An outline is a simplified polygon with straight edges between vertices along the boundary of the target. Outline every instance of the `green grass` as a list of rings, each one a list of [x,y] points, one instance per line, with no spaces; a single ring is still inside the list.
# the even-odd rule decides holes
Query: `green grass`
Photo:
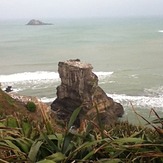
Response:
[[[148,123],[152,128],[144,126],[138,126],[131,124],[127,122],[118,122],[111,126],[107,126],[102,125],[100,121],[96,124],[91,121],[84,121],[84,127],[74,130],[73,131],[72,127],[80,111],[80,108],[77,108],[73,113],[67,126],[63,130],[65,131],[60,133],[56,131],[52,125],[50,120],[48,116],[45,112],[42,112],[43,123],[37,122],[32,122],[25,118],[20,120],[17,116],[15,117],[11,116],[7,117],[0,122],[0,162],[10,162],[41,163],[64,163],[76,161],[77,162],[81,162],[124,163],[128,163],[133,162],[137,163],[146,162],[159,163],[163,162],[163,135],[162,118],[159,117],[156,112],[153,111],[156,116],[156,120]],[[160,127],[156,126],[159,122]]]

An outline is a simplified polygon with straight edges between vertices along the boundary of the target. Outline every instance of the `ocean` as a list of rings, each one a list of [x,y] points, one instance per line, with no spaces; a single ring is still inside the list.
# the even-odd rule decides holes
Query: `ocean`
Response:
[[[156,118],[155,114],[149,112],[153,108],[163,118],[163,18],[159,17],[138,18],[134,18],[116,18],[68,19],[40,20],[46,22],[53,23],[53,25],[37,26],[27,26],[26,23],[30,20],[12,20],[0,21],[0,81],[2,89],[5,89],[8,85],[12,86],[14,92],[23,95],[37,96],[42,102],[52,102],[56,97],[56,88],[60,83],[60,79],[57,70],[59,61],[64,61],[70,59],[80,59],[82,62],[91,63],[93,67],[93,72],[99,77],[99,86],[111,97],[116,101],[121,103],[125,109],[125,118],[132,122],[137,122],[137,117],[133,112],[133,108],[144,117],[149,118]]]

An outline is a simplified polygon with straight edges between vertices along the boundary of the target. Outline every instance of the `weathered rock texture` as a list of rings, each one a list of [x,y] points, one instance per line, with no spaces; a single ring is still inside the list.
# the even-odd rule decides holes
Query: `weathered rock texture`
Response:
[[[31,20],[26,24],[29,25],[53,25],[50,23],[46,23],[42,22],[39,20],[31,19],[33,20]]]
[[[117,118],[122,116],[124,112],[122,105],[113,101],[113,99],[107,96],[105,92],[98,86],[98,78],[92,71],[93,67],[89,64],[83,63],[79,61],[81,60],[76,59],[78,60],[70,60],[63,62],[59,62],[58,66],[58,70],[61,80],[61,85],[57,87],[57,97],[55,101],[53,102],[51,106],[52,110],[57,112],[58,117],[63,119],[67,121],[72,113],[76,108],[81,107],[82,109],[79,117],[80,120],[84,118],[91,119],[91,120],[95,119],[97,111],[97,108],[101,116],[101,120],[105,123],[109,124],[114,122],[118,119]]]

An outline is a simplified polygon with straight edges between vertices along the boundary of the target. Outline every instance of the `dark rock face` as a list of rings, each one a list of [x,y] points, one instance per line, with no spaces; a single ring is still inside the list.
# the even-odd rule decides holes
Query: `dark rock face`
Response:
[[[29,25],[53,25],[50,23],[46,23],[42,22],[39,20],[31,19],[33,20],[31,20],[26,24]]]
[[[5,90],[6,92],[10,92],[13,91],[12,86],[8,86]]]
[[[79,117],[80,120],[85,118],[93,120],[96,116],[98,108],[98,110],[101,116],[101,118],[104,122],[108,124],[113,123],[117,120],[117,118],[122,116],[124,112],[124,110],[121,104],[114,102],[112,98],[108,97],[104,91],[98,86],[98,78],[92,71],[93,67],[89,64],[83,63],[79,61],[81,60],[76,59],[78,60],[70,60],[63,62],[59,62],[58,66],[58,70],[61,80],[61,85],[57,87],[57,97],[56,99],[51,105],[52,110],[57,112],[58,117],[64,119],[62,120],[68,121],[70,116],[75,109],[79,107],[83,108],[82,109]]]

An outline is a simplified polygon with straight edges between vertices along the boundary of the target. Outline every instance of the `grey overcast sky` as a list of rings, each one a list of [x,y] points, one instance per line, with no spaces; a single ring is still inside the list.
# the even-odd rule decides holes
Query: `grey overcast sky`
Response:
[[[33,18],[72,18],[89,17],[87,18],[94,17],[113,17],[140,16],[163,16],[163,0],[0,0],[0,19],[10,19]]]

